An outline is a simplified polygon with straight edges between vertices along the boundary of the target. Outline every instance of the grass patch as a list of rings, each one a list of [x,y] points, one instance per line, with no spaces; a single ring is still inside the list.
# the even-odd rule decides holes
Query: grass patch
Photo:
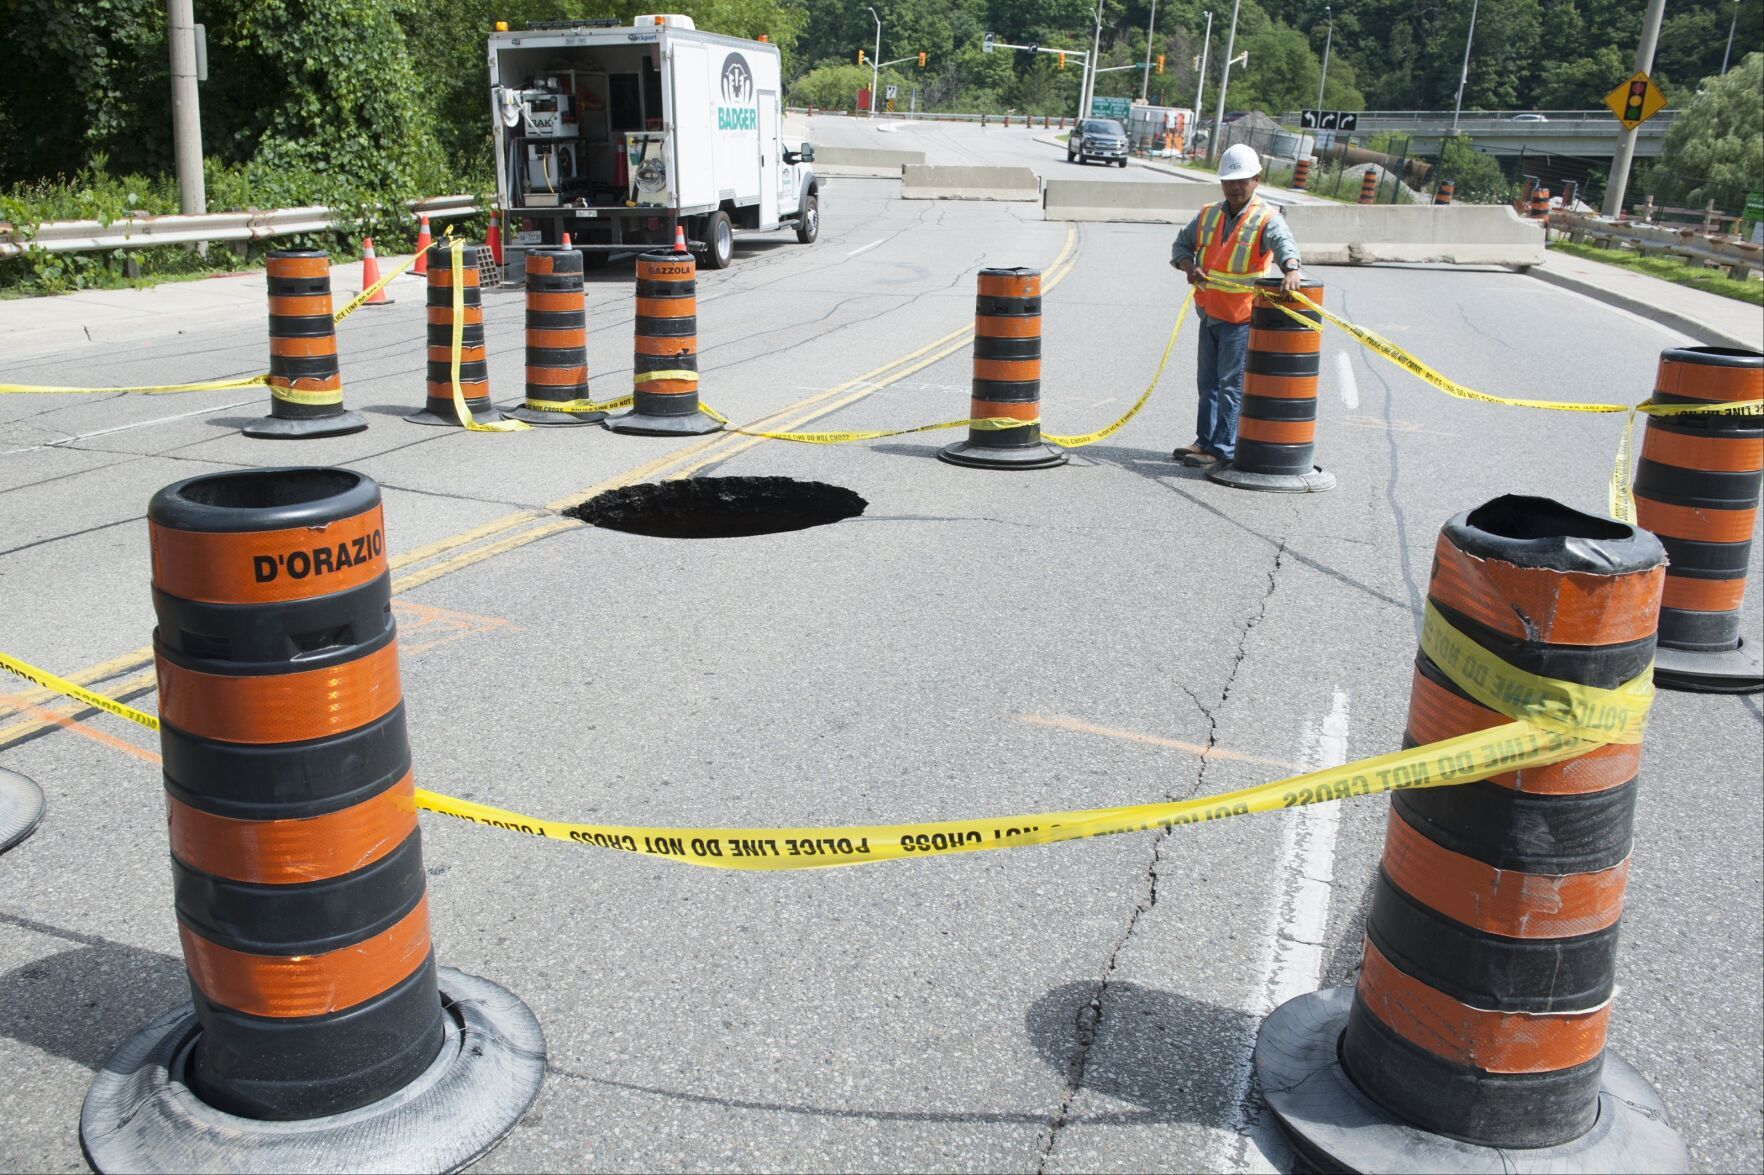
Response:
[[[1680,259],[1556,240],[1549,243],[1548,248],[1578,257],[1630,269],[1677,284],[1758,306],[1764,306],[1764,281],[1752,279],[1736,280],[1717,270],[1708,269]]]

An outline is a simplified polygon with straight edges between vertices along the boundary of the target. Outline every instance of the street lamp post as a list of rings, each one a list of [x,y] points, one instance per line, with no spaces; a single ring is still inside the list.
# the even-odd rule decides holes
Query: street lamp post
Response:
[[[872,85],[870,93],[871,99],[870,112],[873,119],[876,115],[877,107],[877,93],[879,72],[881,31],[882,27],[880,19],[874,7],[869,7],[876,24],[876,34],[875,47],[872,62]]]
[[[1212,140],[1209,144],[1209,158],[1217,157],[1222,136],[1222,126],[1235,41],[1235,35],[1241,0],[1234,0],[1233,14],[1222,77]]]
[[[1721,69],[1721,76],[1725,76],[1728,71],[1735,31],[1737,26],[1737,18],[1739,7],[1739,0],[1734,0],[1733,9],[1733,16],[1730,22],[1730,29]]]
[[[1320,76],[1317,107],[1320,111],[1324,105],[1324,90],[1332,42],[1333,22],[1331,6],[1326,5],[1325,11],[1328,24],[1325,49],[1322,60],[1322,71]]]
[[[1151,63],[1153,52],[1153,41],[1155,33],[1155,21],[1157,0],[1152,0],[1150,17],[1148,23],[1146,56],[1142,82],[1142,102],[1148,100],[1149,92],[1149,78],[1151,74]]]
[[[1194,110],[1195,125],[1197,129],[1203,112],[1204,87],[1205,74],[1210,46],[1210,31],[1213,14],[1209,11],[1204,13],[1207,21],[1203,41],[1203,52],[1200,57],[1197,84],[1197,94]],[[1189,137],[1193,137],[1192,130]]]
[[[1081,117],[1091,117],[1091,106],[1093,102],[1100,45],[1100,37],[1103,5],[1102,0],[1097,0],[1094,17],[1095,23],[1095,30],[1093,38],[1093,48],[1086,64],[1087,78],[1081,110]]]
[[[202,161],[202,146],[197,79],[198,65],[192,0],[168,0],[166,7],[172,102],[175,171],[180,193],[180,211],[185,214],[206,213],[205,182]]]
[[[1473,5],[1461,68],[1460,81],[1457,91],[1452,128],[1453,135],[1457,135],[1464,89],[1467,82],[1467,67],[1473,41],[1479,0],[1473,0]]]

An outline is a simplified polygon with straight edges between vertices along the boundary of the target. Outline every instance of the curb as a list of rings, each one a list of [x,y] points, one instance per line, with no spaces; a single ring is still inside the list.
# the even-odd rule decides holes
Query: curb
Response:
[[[1610,290],[1595,283],[1557,271],[1551,272],[1544,263],[1528,267],[1529,275],[1549,284],[1581,294],[1682,332],[1688,336],[1705,344],[1749,350],[1758,350],[1759,340],[1746,340],[1713,327],[1694,317],[1667,309],[1653,303]]]

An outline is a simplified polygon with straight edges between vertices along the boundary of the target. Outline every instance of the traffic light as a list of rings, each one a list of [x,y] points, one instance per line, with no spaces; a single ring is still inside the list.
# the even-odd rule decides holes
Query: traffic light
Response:
[[[1156,57],[1156,72],[1163,75],[1165,67],[1165,56],[1161,54]]]
[[[918,63],[918,67],[922,70],[926,68],[927,60],[927,53],[922,51],[917,54]]]
[[[1062,51],[1058,53],[1058,69],[1063,71],[1066,67],[1066,53]]]
[[[856,62],[860,66],[866,63],[865,51],[860,48],[857,52]]]
[[[1639,122],[1644,118],[1643,111],[1648,85],[1646,79],[1638,79],[1630,83],[1623,120],[1627,122]]]

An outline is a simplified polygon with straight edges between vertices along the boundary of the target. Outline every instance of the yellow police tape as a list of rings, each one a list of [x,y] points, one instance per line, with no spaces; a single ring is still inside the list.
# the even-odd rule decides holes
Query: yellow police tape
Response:
[[[965,427],[981,431],[998,431],[1041,424],[1040,418],[1028,420],[1006,417],[963,418],[898,429],[807,432],[773,432],[749,429],[731,424],[729,418],[701,403],[700,410],[723,425],[727,431],[749,436],[809,444],[842,444]],[[1102,429],[1079,435],[1040,434],[1042,440],[1063,448],[1077,448],[1097,442],[1120,430],[1141,410],[1159,383],[1192,302],[1191,290],[1181,304],[1172,330],[1151,380],[1137,399],[1124,414]],[[652,377],[661,378],[660,373],[652,373]]]
[[[1397,790],[1458,785],[1578,756],[1606,742],[1639,742],[1653,694],[1651,668],[1613,691],[1534,676],[1506,663],[1471,641],[1429,606],[1424,619],[1422,647],[1445,674],[1486,707],[1516,720],[1504,725],[1228,793],[1187,800],[1012,816],[902,824],[757,828],[631,826],[556,822],[421,789],[414,796],[418,808],[495,828],[577,844],[720,868],[765,871],[818,868],[1062,842],[1203,822]],[[158,719],[1,654],[0,668],[157,731]]]
[[[567,401],[544,401],[527,398],[523,406],[528,410],[564,413],[584,413],[609,410],[631,406],[634,398],[628,395],[605,401],[597,402],[590,399],[578,399]]]
[[[529,430],[529,425],[517,419],[507,419],[488,424],[478,422],[471,413],[464,398],[461,383],[461,362],[464,326],[464,308],[463,241],[454,238],[450,242],[450,272],[452,287],[452,320],[450,370],[451,394],[458,421],[470,432],[488,432],[497,433]]]
[[[1607,488],[1608,515],[1633,526],[1637,522],[1629,475],[1633,448],[1633,431],[1637,412],[1653,416],[1702,415],[1753,415],[1764,411],[1764,400],[1699,404],[1662,404],[1649,400],[1633,405],[1597,402],[1581,403],[1499,396],[1476,391],[1446,377],[1398,345],[1323,308],[1298,290],[1286,295],[1382,357],[1451,396],[1477,402],[1541,410],[1598,414],[1628,414]],[[1287,305],[1274,292],[1248,284],[1210,280],[1205,285],[1237,293],[1249,293],[1268,300],[1277,309],[1310,330],[1321,332],[1322,326]]]
[[[254,376],[176,385],[151,385],[108,387],[81,387],[11,384],[0,384],[0,394],[105,394],[109,393],[164,394],[245,388],[267,385],[269,377],[266,373]]]
[[[696,385],[700,376],[696,370],[678,369],[668,369],[633,374],[632,381],[634,385],[638,385],[665,380],[671,380],[690,381]]]
[[[333,324],[339,324],[350,315],[367,303],[369,299],[382,290],[393,280],[409,270],[421,256],[420,251],[400,266],[388,272],[333,314]],[[449,225],[448,232],[452,229]]]

